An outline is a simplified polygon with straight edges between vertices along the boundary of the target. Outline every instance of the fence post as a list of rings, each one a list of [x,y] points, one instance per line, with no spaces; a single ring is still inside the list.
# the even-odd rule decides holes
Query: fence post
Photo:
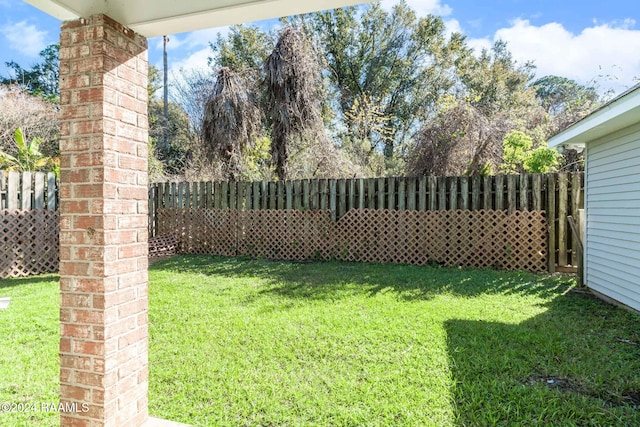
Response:
[[[556,183],[554,174],[549,174],[547,177],[547,218],[549,230],[549,234],[548,253],[549,257],[548,264],[549,273],[553,273],[557,270],[555,268],[556,248],[556,227],[555,223],[556,219],[556,206],[555,197]]]
[[[558,176],[558,224],[557,223],[558,231],[558,266],[565,267],[568,263],[568,259],[567,252],[568,248],[567,241],[568,236],[567,231],[568,224],[567,220],[568,212],[568,177],[566,173],[559,173]]]

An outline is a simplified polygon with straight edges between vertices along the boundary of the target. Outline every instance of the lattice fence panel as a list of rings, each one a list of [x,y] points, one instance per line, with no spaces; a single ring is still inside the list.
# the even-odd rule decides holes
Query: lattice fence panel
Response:
[[[449,266],[491,267],[512,270],[547,271],[547,229],[544,211],[517,211],[511,214],[501,211],[412,211],[361,209],[352,209],[336,222],[331,220],[329,211],[273,210],[249,210],[159,209],[159,233],[177,234],[182,253],[207,253],[232,256],[237,254],[255,257],[292,260],[333,258],[350,261],[413,264],[419,265],[434,263]]]
[[[57,272],[59,268],[59,212],[50,210],[0,210],[0,278],[31,276],[37,274]]]
[[[225,256],[235,256],[237,252],[237,242],[238,212],[234,210],[176,209],[159,209],[157,214],[158,220],[158,235],[174,234],[178,240],[181,253],[198,254],[211,254]]]
[[[254,257],[263,257],[271,259],[299,260],[308,259],[329,259],[332,253],[332,237],[334,233],[334,224],[329,211],[273,210],[247,210],[239,213],[239,254]]]
[[[512,270],[546,271],[547,265],[547,229],[544,211],[517,211],[511,214],[501,211],[413,211],[362,209],[352,209],[336,222],[333,231],[333,258],[349,261],[382,262],[420,265],[434,263],[449,266],[491,267]]]

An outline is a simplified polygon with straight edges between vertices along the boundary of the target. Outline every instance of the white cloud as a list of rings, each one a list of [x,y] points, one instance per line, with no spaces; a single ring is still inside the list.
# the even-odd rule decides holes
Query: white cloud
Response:
[[[169,68],[169,75],[181,75],[183,70],[186,71],[194,69],[199,70],[206,69],[208,57],[212,55],[210,48],[204,48],[193,52],[188,56],[181,60],[171,64]]]
[[[214,42],[219,35],[225,36],[229,31],[229,26],[225,27],[221,27],[201,30],[173,35],[169,35],[169,42],[167,45],[167,50],[170,51],[180,49],[186,49],[190,50],[209,45],[209,42]],[[156,49],[163,49],[163,38],[158,36],[156,43]]]
[[[12,50],[20,51],[23,55],[33,57],[38,57],[39,52],[43,50],[47,45],[47,40],[48,32],[39,30],[35,25],[29,24],[25,20],[20,22],[7,24],[0,27],[0,32],[9,45]]]
[[[640,56],[631,53],[640,51],[640,30],[633,30],[634,21],[628,20],[612,24],[595,24],[577,34],[572,33],[558,23],[550,23],[539,26],[532,25],[528,20],[519,19],[514,21],[510,27],[499,29],[491,39],[474,39],[469,41],[471,46],[478,48],[490,47],[497,38],[506,41],[514,58],[521,63],[532,60],[537,67],[537,76],[556,75],[570,78],[582,83],[598,82],[603,90],[611,89],[618,92],[636,84],[635,78],[640,77]]]
[[[452,8],[445,4],[441,4],[441,0],[407,0],[406,2],[410,8],[417,12],[417,16],[423,16],[429,14],[434,14],[442,16],[447,16],[451,14]],[[384,9],[390,10],[395,5],[399,3],[399,0],[382,0],[381,4]]]

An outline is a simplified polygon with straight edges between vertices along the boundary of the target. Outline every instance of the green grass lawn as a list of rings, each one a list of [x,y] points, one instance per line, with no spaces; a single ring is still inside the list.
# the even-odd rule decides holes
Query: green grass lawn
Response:
[[[199,426],[471,426],[497,425],[606,426],[640,425],[640,317],[573,290],[569,278],[499,271],[340,263],[294,263],[195,256],[181,256],[155,263],[150,269],[150,411],[153,415]],[[0,296],[12,296],[11,308],[0,313],[0,401],[55,401],[57,390],[57,278],[51,277],[0,281]],[[57,425],[57,416],[49,414],[0,414],[0,425]]]

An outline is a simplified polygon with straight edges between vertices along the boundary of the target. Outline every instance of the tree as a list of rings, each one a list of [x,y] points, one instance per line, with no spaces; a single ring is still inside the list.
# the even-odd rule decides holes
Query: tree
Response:
[[[213,161],[217,158],[221,159],[226,170],[226,178],[233,181],[240,179],[243,162],[243,150],[254,145],[256,139],[260,136],[261,126],[261,120],[260,111],[257,105],[255,93],[251,88],[250,82],[244,78],[242,73],[237,73],[226,67],[222,67],[218,72],[216,82],[212,93],[206,105],[202,139],[204,143],[204,152],[209,160]]]
[[[5,62],[6,66],[13,71],[9,77],[0,77],[0,83],[4,85],[18,84],[26,88],[32,95],[39,96],[50,101],[57,101],[59,98],[59,44],[55,43],[48,46],[38,54],[42,57],[42,62],[35,64],[29,69],[25,69],[14,61]]]
[[[25,139],[30,140],[40,138],[39,150],[47,157],[57,157],[59,152],[58,104],[45,100],[38,96],[31,95],[23,86],[13,85],[11,86],[0,86],[0,150],[13,156],[17,156],[17,149],[15,145],[14,133],[17,128],[22,129]]]
[[[274,45],[275,41],[271,35],[261,30],[256,26],[237,25],[230,27],[230,31],[226,37],[219,35],[215,42],[209,44],[214,55],[208,58],[208,66],[218,69],[222,67],[226,67],[235,72],[257,72],[262,75],[264,61],[269,55]]]
[[[520,65],[514,60],[505,41],[497,40],[490,50],[484,48],[479,57],[467,56],[457,64],[457,71],[466,94],[470,95],[473,105],[489,118],[499,114],[512,112],[511,117],[522,117],[522,110],[536,109],[539,105],[535,96],[535,91],[527,85],[533,78],[535,67],[530,61]]]
[[[186,166],[190,150],[195,143],[196,137],[195,133],[191,131],[187,115],[179,104],[172,102],[168,102],[168,120],[165,120],[164,113],[164,105],[163,101],[156,99],[150,99],[148,106],[149,128],[149,134],[150,142],[155,149],[155,155],[162,164],[163,172],[170,175],[179,175],[183,173]],[[156,143],[163,140],[166,131],[168,141],[168,145],[160,145]]]
[[[467,99],[458,99],[452,96],[448,96],[443,100],[435,117],[425,123],[424,127],[420,130],[409,150],[406,167],[407,175],[435,175],[442,176],[488,174],[494,170],[494,166],[499,160],[499,147],[497,142],[504,131],[505,123],[499,120],[490,120],[471,102]]]
[[[321,117],[320,98],[321,85],[319,64],[311,52],[309,43],[303,32],[293,27],[287,27],[281,31],[277,44],[267,59],[264,68],[266,76],[265,83],[268,102],[268,113],[272,122],[271,139],[271,149],[273,162],[276,174],[282,181],[290,176],[290,159],[293,154],[303,148],[304,144],[314,140],[320,144],[327,144]]]
[[[322,55],[337,117],[343,123],[336,128],[347,130],[339,136],[359,140],[367,139],[373,149],[383,151],[387,160],[392,157],[396,148],[407,142],[415,132],[419,123],[430,115],[439,96],[453,87],[455,83],[454,74],[451,70],[456,60],[469,54],[461,34],[453,34],[447,39],[445,26],[441,18],[432,15],[419,19],[405,2],[401,2],[389,13],[377,3],[358,8],[351,7],[315,13],[296,18],[302,23]],[[356,105],[366,103],[377,111],[377,115],[384,123],[384,131],[380,133],[379,122],[367,122],[373,125],[366,128],[356,115],[350,114]]]
[[[584,117],[596,108],[600,102],[601,98],[595,87],[583,85],[579,84],[573,80],[563,77],[550,75],[541,78],[532,83],[531,87],[536,91],[536,95],[542,106],[550,116],[551,120],[551,124],[549,128],[547,138],[561,131],[573,123]]]
[[[558,165],[560,155],[554,150],[547,148],[545,143],[545,145],[534,148],[533,143],[533,139],[525,133],[520,131],[510,131],[504,138],[502,143],[503,147],[503,160],[501,166],[501,171],[509,174],[526,172],[533,173],[547,173],[555,169]]]
[[[22,172],[31,172],[48,167],[52,168],[54,164],[51,159],[43,155],[40,151],[40,145],[44,140],[40,137],[35,137],[29,141],[25,139],[24,134],[21,128],[17,128],[14,133],[14,139],[16,151],[15,156],[0,150],[0,161],[2,165],[10,170],[16,170]]]
[[[200,139],[203,133],[202,126],[205,115],[205,107],[215,85],[215,75],[211,72],[198,69],[192,69],[190,70],[181,70],[180,74],[172,77],[173,82],[170,95],[185,113],[188,118],[189,128],[194,136],[194,143],[201,143]]]

